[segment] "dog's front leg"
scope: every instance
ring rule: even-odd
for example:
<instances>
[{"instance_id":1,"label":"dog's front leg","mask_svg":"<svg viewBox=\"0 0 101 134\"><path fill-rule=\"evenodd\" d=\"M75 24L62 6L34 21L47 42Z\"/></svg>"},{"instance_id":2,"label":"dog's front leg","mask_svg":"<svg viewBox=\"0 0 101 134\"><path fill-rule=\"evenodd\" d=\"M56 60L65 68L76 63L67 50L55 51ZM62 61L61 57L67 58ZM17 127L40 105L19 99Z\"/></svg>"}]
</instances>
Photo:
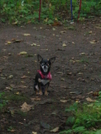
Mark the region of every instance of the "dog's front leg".
<instances>
[{"instance_id":1,"label":"dog's front leg","mask_svg":"<svg viewBox=\"0 0 101 134\"><path fill-rule=\"evenodd\" d=\"M45 95L48 96L48 90L47 92L49 85L46 85L45 90Z\"/></svg>"}]
</instances>

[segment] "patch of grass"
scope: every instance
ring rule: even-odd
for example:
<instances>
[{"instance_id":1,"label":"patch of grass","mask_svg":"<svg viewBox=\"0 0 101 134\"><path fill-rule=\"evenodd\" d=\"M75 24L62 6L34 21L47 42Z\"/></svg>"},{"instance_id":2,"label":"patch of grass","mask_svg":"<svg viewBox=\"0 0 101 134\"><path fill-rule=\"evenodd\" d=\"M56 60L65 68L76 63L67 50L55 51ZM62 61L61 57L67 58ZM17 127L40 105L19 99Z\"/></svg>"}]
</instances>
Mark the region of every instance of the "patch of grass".
<instances>
[{"instance_id":1,"label":"patch of grass","mask_svg":"<svg viewBox=\"0 0 101 134\"><path fill-rule=\"evenodd\" d=\"M14 132L15 131L14 128L15 127L9 126L7 130L9 132Z\"/></svg>"},{"instance_id":2,"label":"patch of grass","mask_svg":"<svg viewBox=\"0 0 101 134\"><path fill-rule=\"evenodd\" d=\"M60 134L83 134L81 133L86 134L98 134L98 133L100 134L101 132L101 128L100 130L101 126L101 92L99 92L99 97L97 101L93 103L89 103L91 104L85 103L81 104L75 103L68 108L66 108L66 112L68 112L71 116L67 119L66 124L69 128L68 130L63 130L65 131L60 132Z\"/></svg>"},{"instance_id":3,"label":"patch of grass","mask_svg":"<svg viewBox=\"0 0 101 134\"><path fill-rule=\"evenodd\" d=\"M84 57L83 57L78 61L81 63L89 63L89 62L88 58Z\"/></svg>"},{"instance_id":4,"label":"patch of grass","mask_svg":"<svg viewBox=\"0 0 101 134\"><path fill-rule=\"evenodd\" d=\"M5 94L5 99L12 102L19 102L17 103L27 101L30 99L25 96L19 95L18 95L11 93L7 94Z\"/></svg>"},{"instance_id":5,"label":"patch of grass","mask_svg":"<svg viewBox=\"0 0 101 134\"><path fill-rule=\"evenodd\" d=\"M1 112L3 108L6 104L6 100L4 98L4 94L6 93L3 92L1 93L0 94L0 110Z\"/></svg>"},{"instance_id":6,"label":"patch of grass","mask_svg":"<svg viewBox=\"0 0 101 134\"><path fill-rule=\"evenodd\" d=\"M77 29L73 26L68 26L67 28L70 30L75 30Z\"/></svg>"},{"instance_id":7,"label":"patch of grass","mask_svg":"<svg viewBox=\"0 0 101 134\"><path fill-rule=\"evenodd\" d=\"M27 112L24 112L20 110L16 112L18 113L16 114L18 114L24 117L27 116Z\"/></svg>"}]
</instances>

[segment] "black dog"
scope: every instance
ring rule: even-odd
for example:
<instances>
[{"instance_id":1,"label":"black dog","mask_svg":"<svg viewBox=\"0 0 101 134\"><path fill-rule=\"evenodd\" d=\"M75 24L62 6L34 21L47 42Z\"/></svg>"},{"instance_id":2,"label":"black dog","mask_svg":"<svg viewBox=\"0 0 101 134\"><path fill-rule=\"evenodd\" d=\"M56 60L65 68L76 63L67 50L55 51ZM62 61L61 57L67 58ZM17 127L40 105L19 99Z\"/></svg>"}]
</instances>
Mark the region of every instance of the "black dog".
<instances>
[{"instance_id":1,"label":"black dog","mask_svg":"<svg viewBox=\"0 0 101 134\"><path fill-rule=\"evenodd\" d=\"M51 64L55 61L56 57L53 57L48 60L47 59L43 59L38 53L37 57L38 61L40 64L40 71L39 69L35 77L34 89L36 94L45 95L43 94L48 95L47 89L48 89L50 82L52 78L52 76L50 72L51 66Z\"/></svg>"}]
</instances>

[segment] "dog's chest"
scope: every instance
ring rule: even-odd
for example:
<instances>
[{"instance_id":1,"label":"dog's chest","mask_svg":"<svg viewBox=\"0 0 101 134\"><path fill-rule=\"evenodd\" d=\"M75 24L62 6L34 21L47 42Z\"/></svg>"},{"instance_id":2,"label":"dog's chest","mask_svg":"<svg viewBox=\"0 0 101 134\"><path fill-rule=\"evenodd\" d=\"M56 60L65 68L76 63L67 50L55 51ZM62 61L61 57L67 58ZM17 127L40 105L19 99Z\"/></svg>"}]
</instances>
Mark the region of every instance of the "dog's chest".
<instances>
[{"instance_id":1,"label":"dog's chest","mask_svg":"<svg viewBox=\"0 0 101 134\"><path fill-rule=\"evenodd\" d=\"M41 83L42 85L46 85L51 81L48 79L40 79L39 77L38 82Z\"/></svg>"}]
</instances>

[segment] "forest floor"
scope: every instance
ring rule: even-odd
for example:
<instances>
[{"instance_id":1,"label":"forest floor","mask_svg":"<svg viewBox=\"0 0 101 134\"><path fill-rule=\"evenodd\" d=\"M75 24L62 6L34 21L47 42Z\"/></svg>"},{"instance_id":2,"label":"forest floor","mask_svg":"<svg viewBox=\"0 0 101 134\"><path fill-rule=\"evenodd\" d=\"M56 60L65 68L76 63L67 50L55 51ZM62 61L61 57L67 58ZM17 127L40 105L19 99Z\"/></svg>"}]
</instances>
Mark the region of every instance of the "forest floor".
<instances>
[{"instance_id":1,"label":"forest floor","mask_svg":"<svg viewBox=\"0 0 101 134\"><path fill-rule=\"evenodd\" d=\"M7 104L1 109L0 116L0 134L7 134L11 133L18 134L36 134L35 132L42 134L59 133L62 129L66 128L65 123L69 115L65 112L65 108L68 107L75 102L82 102L87 101L87 97L95 99L94 93L101 90L101 22L100 18L96 18L92 20L80 23L68 24L65 26L50 26L39 24L41 25L28 24L30 25L14 26L5 24L0 24L0 94L4 93L0 99L0 103L4 105L4 101ZM34 94L33 86L34 80L36 73L39 68L39 65L37 61L37 54L40 54L43 58L48 58L56 56L56 60L52 66L51 71L53 78L50 84L48 96L37 96Z\"/></svg>"}]
</instances>

